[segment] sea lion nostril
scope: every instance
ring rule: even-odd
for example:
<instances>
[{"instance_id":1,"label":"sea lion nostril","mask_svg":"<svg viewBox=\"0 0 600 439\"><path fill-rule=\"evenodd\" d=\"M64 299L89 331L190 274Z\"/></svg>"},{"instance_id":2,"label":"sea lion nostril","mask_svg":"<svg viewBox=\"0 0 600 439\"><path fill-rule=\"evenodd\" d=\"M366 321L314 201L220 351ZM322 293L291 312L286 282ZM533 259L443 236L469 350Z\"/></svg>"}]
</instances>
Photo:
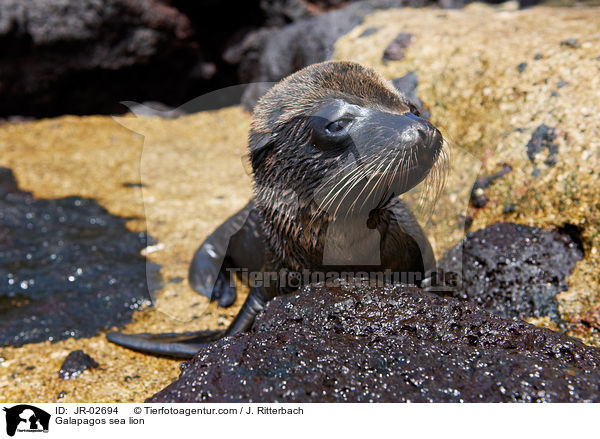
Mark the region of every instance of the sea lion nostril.
<instances>
[{"instance_id":1,"label":"sea lion nostril","mask_svg":"<svg viewBox=\"0 0 600 439\"><path fill-rule=\"evenodd\" d=\"M442 148L443 144L443 137L439 130L435 128L434 127L431 137L430 141L429 146L436 149L436 150L440 150Z\"/></svg>"}]
</instances>

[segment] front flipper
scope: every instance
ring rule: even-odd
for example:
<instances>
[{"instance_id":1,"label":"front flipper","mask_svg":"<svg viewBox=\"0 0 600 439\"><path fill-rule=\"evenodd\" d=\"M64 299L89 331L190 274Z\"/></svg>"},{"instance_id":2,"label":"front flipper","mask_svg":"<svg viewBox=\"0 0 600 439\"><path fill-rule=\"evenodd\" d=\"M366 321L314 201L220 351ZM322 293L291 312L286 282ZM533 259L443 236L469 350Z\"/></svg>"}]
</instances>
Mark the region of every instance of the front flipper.
<instances>
[{"instance_id":1,"label":"front flipper","mask_svg":"<svg viewBox=\"0 0 600 439\"><path fill-rule=\"evenodd\" d=\"M189 269L189 284L197 292L207 297L212 301L217 301L220 307L230 306L236 299L236 290L233 280L233 274L246 270L253 272L261 271L265 261L265 238L262 232L259 215L252 199L243 209L229 218L210 235L206 239L195 253Z\"/></svg>"},{"instance_id":2,"label":"front flipper","mask_svg":"<svg viewBox=\"0 0 600 439\"><path fill-rule=\"evenodd\" d=\"M249 330L253 323L256 316L265 306L267 299L264 289L260 287L253 287L250 291L240 311L227 329L223 331L213 331L209 330L179 334L172 333L156 334L143 333L135 334L126 334L118 332L109 333L106 335L108 340L114 343L133 350L164 356L180 358L192 358L200 348L223 337L232 335Z\"/></svg>"},{"instance_id":3,"label":"front flipper","mask_svg":"<svg viewBox=\"0 0 600 439\"><path fill-rule=\"evenodd\" d=\"M230 282L224 282L226 275L226 268L231 265L230 250L230 241L243 227L253 207L252 201L240 211L227 220L212 233L208 236L195 253L189 268L188 278L191 288L213 301L217 300L220 306L229 306L236 299L235 287L226 287Z\"/></svg>"}]
</instances>

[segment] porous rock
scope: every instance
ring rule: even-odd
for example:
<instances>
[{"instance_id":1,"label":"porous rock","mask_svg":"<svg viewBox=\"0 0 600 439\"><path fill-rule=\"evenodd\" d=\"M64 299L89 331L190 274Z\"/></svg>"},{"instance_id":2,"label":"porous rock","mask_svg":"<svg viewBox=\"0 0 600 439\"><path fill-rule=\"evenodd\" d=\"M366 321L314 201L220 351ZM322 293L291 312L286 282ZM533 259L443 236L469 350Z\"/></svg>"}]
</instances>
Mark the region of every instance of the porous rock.
<instances>
[{"instance_id":1,"label":"porous rock","mask_svg":"<svg viewBox=\"0 0 600 439\"><path fill-rule=\"evenodd\" d=\"M502 319L464 301L430 295L412 286L387 286L380 288L353 285L341 282L337 286L309 285L296 294L274 298L258 318L251 332L225 338L204 348L190 361L182 364L179 379L149 399L148 402L302 402L495 401L598 401L600 351L569 337L519 321Z\"/></svg>"},{"instance_id":2,"label":"porous rock","mask_svg":"<svg viewBox=\"0 0 600 439\"><path fill-rule=\"evenodd\" d=\"M69 353L62 364L58 373L59 378L65 380L74 379L76 378L87 369L96 368L100 365L90 356L81 350L76 350Z\"/></svg>"},{"instance_id":3,"label":"porous rock","mask_svg":"<svg viewBox=\"0 0 600 439\"><path fill-rule=\"evenodd\" d=\"M450 250L440 259L438 266L443 272L456 274L457 286L448 290L448 294L458 298L470 300L487 310L501 317L538 318L547 316L558 325L560 320L556 295L568 288L567 279L576 263L584 257L580 245L569 233L510 223L498 223L480 230L470 233L456 246Z\"/></svg>"},{"instance_id":4,"label":"porous rock","mask_svg":"<svg viewBox=\"0 0 600 439\"><path fill-rule=\"evenodd\" d=\"M201 55L191 38L193 31L188 18L161 0L32 0L25 2L17 0L3 0L0 6L0 115L27 114L37 116L52 115L62 113L110 112L118 109L120 100L144 97L171 103L182 91L181 82L183 77L201 61Z\"/></svg>"}]
</instances>

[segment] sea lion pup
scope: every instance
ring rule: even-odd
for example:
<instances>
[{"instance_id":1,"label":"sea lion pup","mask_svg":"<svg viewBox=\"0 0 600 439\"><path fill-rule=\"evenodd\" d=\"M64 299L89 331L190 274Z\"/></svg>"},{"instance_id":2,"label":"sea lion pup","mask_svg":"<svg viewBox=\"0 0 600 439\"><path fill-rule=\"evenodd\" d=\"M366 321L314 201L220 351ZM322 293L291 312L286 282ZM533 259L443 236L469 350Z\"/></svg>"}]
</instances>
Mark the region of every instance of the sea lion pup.
<instances>
[{"instance_id":1,"label":"sea lion pup","mask_svg":"<svg viewBox=\"0 0 600 439\"><path fill-rule=\"evenodd\" d=\"M272 297L297 289L306 277L298 276L337 272L410 274L415 284L435 265L432 249L421 228L406 205L397 197L430 176L429 187L440 189L444 173L444 142L439 131L419 115L418 110L387 81L371 69L352 62L326 62L312 65L284 79L267 92L255 108L249 138L249 156L253 171L255 196L245 208L230 218L206 239L197 251L190 267L190 284L197 291L225 304L235 299L235 288L230 281L231 273L243 268L271 276L250 284L250 292L240 311L227 330L181 334L108 334L108 340L130 348L151 353L185 358L194 355L201 346L220 337L248 330L257 314Z\"/></svg>"}]
</instances>

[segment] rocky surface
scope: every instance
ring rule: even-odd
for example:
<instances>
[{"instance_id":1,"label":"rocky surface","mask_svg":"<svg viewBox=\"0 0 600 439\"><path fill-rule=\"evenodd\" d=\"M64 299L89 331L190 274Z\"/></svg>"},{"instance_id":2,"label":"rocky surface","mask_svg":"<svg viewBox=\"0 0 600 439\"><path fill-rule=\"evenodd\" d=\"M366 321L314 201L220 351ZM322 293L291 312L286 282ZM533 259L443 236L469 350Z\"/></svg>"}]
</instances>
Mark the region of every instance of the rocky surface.
<instances>
[{"instance_id":1,"label":"rocky surface","mask_svg":"<svg viewBox=\"0 0 600 439\"><path fill-rule=\"evenodd\" d=\"M60 340L71 337L89 337L114 326L122 326L129 322L135 310L151 303L148 290L147 277L158 276L158 267L149 265L139 252L148 245L146 233L133 233L125 227L126 219L113 216L94 200L75 196L56 199L36 199L31 193L19 190L12 172L6 168L0 168L0 346L20 346L25 343Z\"/></svg>"},{"instance_id":2,"label":"rocky surface","mask_svg":"<svg viewBox=\"0 0 600 439\"><path fill-rule=\"evenodd\" d=\"M457 274L457 287L449 290L448 294L477 304L488 311L505 318L536 318L547 317L557 325L561 325L556 297L560 292L567 291L568 285L567 279L576 263L584 257L580 242L576 242L566 231L554 231L510 223L498 223L468 234L464 240L445 254L438 263L438 268L444 272Z\"/></svg>"},{"instance_id":3,"label":"rocky surface","mask_svg":"<svg viewBox=\"0 0 600 439\"><path fill-rule=\"evenodd\" d=\"M192 2L184 0L84 0L73 2L62 0L1 0L0 7L0 117L9 120L15 116L44 117L66 114L122 113L126 110L120 101L157 101L176 107L191 99L214 90L250 81L274 81L310 63L330 57L335 40L360 22L365 13L384 8L436 4L443 8L464 7L464 0L361 0L253 0L236 3L234 14L229 3L215 0ZM253 88L245 98L250 105L264 92L264 88Z\"/></svg>"},{"instance_id":4,"label":"rocky surface","mask_svg":"<svg viewBox=\"0 0 600 439\"><path fill-rule=\"evenodd\" d=\"M98 368L98 363L90 356L81 350L76 350L69 353L58 371L58 377L64 380L74 379L81 375L85 370L90 369Z\"/></svg>"},{"instance_id":5,"label":"rocky surface","mask_svg":"<svg viewBox=\"0 0 600 439\"><path fill-rule=\"evenodd\" d=\"M0 125L0 164L13 170L21 190L32 192L32 198L50 203L73 196L92 199L125 224L125 231L133 236L146 231L157 240L142 252L150 262L161 266L162 288L157 294L153 306L136 311L131 322L124 330L128 332L176 332L224 327L237 312L245 295L243 288L238 289L240 299L231 308L221 309L209 304L207 299L193 292L187 283L187 270L194 251L203 239L228 216L245 205L250 194L251 181L244 169L242 159L245 150L249 116L239 108L230 108L215 112L207 112L168 120L154 117L122 117L120 123L109 117L64 117L33 122ZM7 402L19 400L125 402L141 401L176 379L179 361L142 355L108 343L103 332L98 336L32 343L18 347L0 347L0 401ZM61 380L56 376L66 356L74 350L83 350L103 367L82 375L75 380ZM134 252L131 260L144 259ZM4 286L7 278L0 278Z\"/></svg>"},{"instance_id":6,"label":"rocky surface","mask_svg":"<svg viewBox=\"0 0 600 439\"><path fill-rule=\"evenodd\" d=\"M386 287L378 289L342 283L336 287L325 287L319 284L310 285L297 294L273 299L256 321L250 333L227 338L203 349L190 361L182 364L182 372L178 380L148 400L152 402L326 402L551 402L600 401L598 390L600 383L600 351L571 338L523 322L496 317L464 301L427 295L414 287Z\"/></svg>"},{"instance_id":7,"label":"rocky surface","mask_svg":"<svg viewBox=\"0 0 600 439\"><path fill-rule=\"evenodd\" d=\"M203 56L192 40L193 30L187 17L160 0L85 0L74 2L59 0L38 0L26 2L15 0L3 0L0 4L0 40L2 47L0 54L0 115L22 114L39 116L65 113L116 112L123 109L119 105L119 100L148 98L172 103L182 99L181 78L189 76L188 72L194 69L201 70Z\"/></svg>"}]
</instances>

